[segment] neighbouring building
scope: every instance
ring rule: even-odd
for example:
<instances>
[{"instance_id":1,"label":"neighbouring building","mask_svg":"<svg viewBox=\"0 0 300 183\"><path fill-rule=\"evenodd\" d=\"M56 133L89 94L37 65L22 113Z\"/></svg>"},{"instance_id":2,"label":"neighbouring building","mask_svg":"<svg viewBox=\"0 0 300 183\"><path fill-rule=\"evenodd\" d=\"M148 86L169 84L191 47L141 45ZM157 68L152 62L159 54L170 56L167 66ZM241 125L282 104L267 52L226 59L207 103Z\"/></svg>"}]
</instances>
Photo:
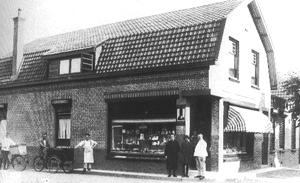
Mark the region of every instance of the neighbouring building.
<instances>
[{"instance_id":1,"label":"neighbouring building","mask_svg":"<svg viewBox=\"0 0 300 183\"><path fill-rule=\"evenodd\" d=\"M300 155L299 148L300 142L299 135L300 131L299 124L299 119L293 119L291 110L293 107L294 103L290 100L291 96L287 94L285 90L279 87L277 90L272 90L272 108L271 113L274 132L271 136L271 142L270 151L271 157L277 156L278 162L280 166L294 166L299 165L300 161Z\"/></svg>"},{"instance_id":2,"label":"neighbouring building","mask_svg":"<svg viewBox=\"0 0 300 183\"><path fill-rule=\"evenodd\" d=\"M38 145L37 141L43 132L47 132L53 147L68 147L77 144L87 131L99 144L95 150L95 166L102 169L154 172L161 172L165 170L164 157L164 145L170 133L175 133L180 142L183 136L202 132L209 147L209 156L207 160L207 169L213 171L221 171L232 165L236 165L236 170L248 170L272 163L269 154L272 125L269 119L271 106L271 88L276 88L276 74L272 44L260 10L256 1L245 0L243 1L231 0L193 8L114 23L39 39L26 44L22 42L23 19L20 15L14 19L14 45L12 55L0 58L0 106L3 131L8 131L17 143L26 143L30 152L34 152ZM75 164L82 162L82 151L75 151Z\"/></svg>"}]
</instances>

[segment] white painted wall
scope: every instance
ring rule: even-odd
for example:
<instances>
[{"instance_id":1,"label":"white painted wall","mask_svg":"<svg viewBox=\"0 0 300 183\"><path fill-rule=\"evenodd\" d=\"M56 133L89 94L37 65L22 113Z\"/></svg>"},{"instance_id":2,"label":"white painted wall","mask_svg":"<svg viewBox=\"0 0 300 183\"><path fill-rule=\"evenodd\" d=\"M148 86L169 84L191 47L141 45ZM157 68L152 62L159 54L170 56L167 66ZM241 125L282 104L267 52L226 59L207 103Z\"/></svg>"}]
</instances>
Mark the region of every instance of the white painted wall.
<instances>
[{"instance_id":1,"label":"white painted wall","mask_svg":"<svg viewBox=\"0 0 300 183\"><path fill-rule=\"evenodd\" d=\"M266 108L270 108L271 99L270 94L270 85L266 53L253 21L250 13L246 4L242 4L231 13L227 18L218 60L215 65L210 66L209 75L209 85L212 95L220 96L220 97L233 99L246 102L253 103L258 108L260 104L262 96L263 94L265 99L263 103ZM240 57L239 62L239 83L229 80L229 69L232 64L232 54L230 54L232 48L232 44L228 37L230 36L239 41ZM259 88L259 89L251 88L251 78L250 71L252 64L252 49L259 52L260 58Z\"/></svg>"}]
</instances>

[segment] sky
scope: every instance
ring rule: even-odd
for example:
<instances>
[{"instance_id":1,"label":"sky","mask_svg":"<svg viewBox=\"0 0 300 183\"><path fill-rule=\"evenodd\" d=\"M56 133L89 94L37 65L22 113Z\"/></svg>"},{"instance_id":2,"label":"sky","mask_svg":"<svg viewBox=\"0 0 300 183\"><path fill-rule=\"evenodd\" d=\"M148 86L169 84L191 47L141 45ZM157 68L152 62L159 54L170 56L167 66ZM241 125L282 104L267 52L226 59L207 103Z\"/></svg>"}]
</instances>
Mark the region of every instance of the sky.
<instances>
[{"instance_id":1,"label":"sky","mask_svg":"<svg viewBox=\"0 0 300 183\"><path fill-rule=\"evenodd\" d=\"M72 31L120 21L135 18L157 14L171 11L199 6L224 0L104 0L13 0L0 0L0 56L12 50L13 30L13 23L12 18L17 16L17 9L22 8L22 17L26 18L25 27L25 43L29 42L35 39ZM300 38L300 25L299 21L300 13L299 8L300 0L256 0L259 4L273 43L275 53L276 65L277 71L282 75L293 71L300 72L300 61L298 57Z\"/></svg>"}]
</instances>

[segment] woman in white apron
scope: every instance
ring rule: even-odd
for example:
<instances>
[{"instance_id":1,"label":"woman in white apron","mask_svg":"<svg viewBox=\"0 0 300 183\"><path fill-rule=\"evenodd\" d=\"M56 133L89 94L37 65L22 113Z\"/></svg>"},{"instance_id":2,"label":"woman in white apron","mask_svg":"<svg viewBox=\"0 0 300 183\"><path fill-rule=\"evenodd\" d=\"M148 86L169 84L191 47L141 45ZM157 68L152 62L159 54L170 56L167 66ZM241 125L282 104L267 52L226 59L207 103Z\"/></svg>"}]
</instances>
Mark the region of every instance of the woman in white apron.
<instances>
[{"instance_id":1,"label":"woman in white apron","mask_svg":"<svg viewBox=\"0 0 300 183\"><path fill-rule=\"evenodd\" d=\"M86 172L86 168L89 172L91 169L91 164L94 163L93 150L93 149L97 144L98 143L90 139L90 135L91 134L87 133L85 135L85 140L81 141L79 144L75 146L75 148L82 147L84 148L84 165L83 172Z\"/></svg>"}]
</instances>

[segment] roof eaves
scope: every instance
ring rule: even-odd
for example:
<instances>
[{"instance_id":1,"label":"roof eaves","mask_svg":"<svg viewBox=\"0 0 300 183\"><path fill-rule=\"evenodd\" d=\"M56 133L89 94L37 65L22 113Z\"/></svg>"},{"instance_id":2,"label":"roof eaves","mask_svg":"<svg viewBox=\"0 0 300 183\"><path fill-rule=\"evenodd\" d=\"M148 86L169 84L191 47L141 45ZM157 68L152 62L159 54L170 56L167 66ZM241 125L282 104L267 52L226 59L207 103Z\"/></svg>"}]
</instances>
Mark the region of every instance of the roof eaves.
<instances>
[{"instance_id":1,"label":"roof eaves","mask_svg":"<svg viewBox=\"0 0 300 183\"><path fill-rule=\"evenodd\" d=\"M255 24L256 28L258 32L264 47L267 54L268 66L269 70L269 74L271 86L272 89L276 89L277 87L277 80L275 63L275 59L272 41L270 37L270 35L268 31L264 20L260 9L258 5L255 0L254 0L248 4L248 7L251 15Z\"/></svg>"}]
</instances>

